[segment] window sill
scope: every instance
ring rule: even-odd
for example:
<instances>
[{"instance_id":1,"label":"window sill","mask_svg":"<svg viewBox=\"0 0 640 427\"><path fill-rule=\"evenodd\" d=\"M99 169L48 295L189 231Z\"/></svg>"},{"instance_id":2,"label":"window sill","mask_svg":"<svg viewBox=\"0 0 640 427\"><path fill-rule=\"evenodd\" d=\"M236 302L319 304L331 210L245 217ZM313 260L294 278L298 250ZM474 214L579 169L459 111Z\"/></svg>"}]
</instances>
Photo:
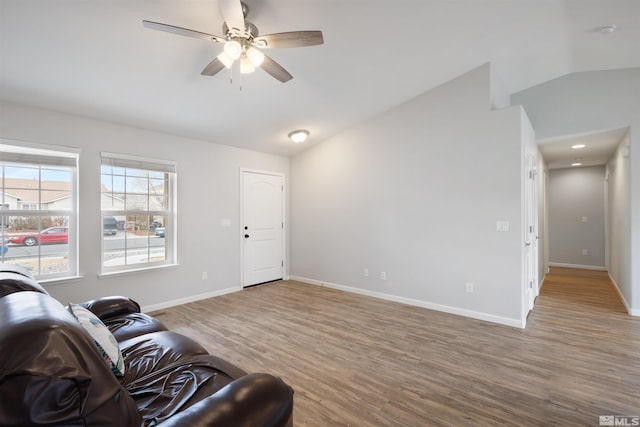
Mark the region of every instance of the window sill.
<instances>
[{"instance_id":1,"label":"window sill","mask_svg":"<svg viewBox=\"0 0 640 427\"><path fill-rule=\"evenodd\" d=\"M117 271L100 273L96 276L99 278L108 278L110 277L127 275L138 274L152 271L168 269L179 267L179 264L172 264L150 267L140 268Z\"/></svg>"},{"instance_id":2,"label":"window sill","mask_svg":"<svg viewBox=\"0 0 640 427\"><path fill-rule=\"evenodd\" d=\"M67 276L65 277L53 278L41 280L37 279L36 278L36 282L44 286L55 285L69 282L73 282L81 280L85 277L81 276Z\"/></svg>"}]
</instances>

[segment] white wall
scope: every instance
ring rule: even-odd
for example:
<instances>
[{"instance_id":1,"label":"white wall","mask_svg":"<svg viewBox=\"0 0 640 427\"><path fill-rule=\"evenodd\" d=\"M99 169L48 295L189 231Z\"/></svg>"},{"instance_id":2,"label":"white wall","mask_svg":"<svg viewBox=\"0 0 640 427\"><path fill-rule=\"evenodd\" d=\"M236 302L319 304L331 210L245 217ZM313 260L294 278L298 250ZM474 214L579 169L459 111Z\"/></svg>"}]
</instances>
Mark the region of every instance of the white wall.
<instances>
[{"instance_id":1,"label":"white wall","mask_svg":"<svg viewBox=\"0 0 640 427\"><path fill-rule=\"evenodd\" d=\"M491 111L490 92L490 66L485 65L396 108L353 127L292 159L291 164L291 277L309 281L518 326L523 324L522 290L521 123L524 116L520 107ZM510 232L496 232L496 220L510 221ZM475 293L466 293L466 282L474 283ZM386 272L387 280L381 280L380 272ZM365 268L369 269L369 277L362 275Z\"/></svg>"},{"instance_id":2,"label":"white wall","mask_svg":"<svg viewBox=\"0 0 640 427\"><path fill-rule=\"evenodd\" d=\"M549 256L551 265L597 269L605 269L605 193L604 189L605 175L605 166L593 166L589 167L553 169L549 171ZM587 255L583 254L583 250L587 250Z\"/></svg>"},{"instance_id":3,"label":"white wall","mask_svg":"<svg viewBox=\"0 0 640 427\"><path fill-rule=\"evenodd\" d=\"M607 198L609 217L608 229L610 242L609 249L609 273L619 287L619 283L630 283L630 272L628 268L631 263L631 251L630 244L631 228L629 211L630 203L630 165L629 158L625 154L630 142L629 134L627 134L617 148L615 153L606 165L606 171L608 194ZM628 301L625 297L625 303L629 311Z\"/></svg>"},{"instance_id":4,"label":"white wall","mask_svg":"<svg viewBox=\"0 0 640 427\"><path fill-rule=\"evenodd\" d=\"M105 295L124 295L132 297L144 306L158 306L204 294L223 292L240 288L240 167L286 173L288 186L289 158L281 157L84 118L0 101L0 137L39 143L81 148L79 167L79 237L80 273L83 279L48 285L47 290L62 302L78 302ZM154 271L103 278L96 277L100 270L100 242L102 231L100 212L100 151L143 156L177 161L178 175L178 267ZM220 227L221 218L231 219L231 227ZM208 280L202 280L203 271L208 272ZM285 210L288 215L288 195Z\"/></svg>"},{"instance_id":5,"label":"white wall","mask_svg":"<svg viewBox=\"0 0 640 427\"><path fill-rule=\"evenodd\" d=\"M617 236L621 241L610 243L620 248L619 259L609 261L620 264L619 272L609 271L620 290L631 314L640 315L640 262L631 263L640 255L640 67L630 69L574 73L512 95L511 99L513 104L521 104L527 112L536 132L536 136L541 139L615 129L630 126L630 157L624 159L630 169L627 183L618 183L630 193L625 199L628 205L619 207L620 220L629 223L629 234Z\"/></svg>"}]
</instances>

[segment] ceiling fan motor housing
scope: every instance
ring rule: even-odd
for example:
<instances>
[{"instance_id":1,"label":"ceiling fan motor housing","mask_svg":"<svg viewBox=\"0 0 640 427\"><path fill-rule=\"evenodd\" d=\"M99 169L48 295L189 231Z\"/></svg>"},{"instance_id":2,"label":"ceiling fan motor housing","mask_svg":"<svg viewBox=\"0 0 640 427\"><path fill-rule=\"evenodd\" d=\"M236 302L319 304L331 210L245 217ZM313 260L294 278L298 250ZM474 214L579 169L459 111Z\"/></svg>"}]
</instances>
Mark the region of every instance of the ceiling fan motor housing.
<instances>
[{"instance_id":1,"label":"ceiling fan motor housing","mask_svg":"<svg viewBox=\"0 0 640 427\"><path fill-rule=\"evenodd\" d=\"M245 20L245 25L244 34L235 35L231 32L226 22L223 23L222 30L225 35L227 39L230 39L239 37L251 40L259 35L259 31L257 27L251 22Z\"/></svg>"}]
</instances>

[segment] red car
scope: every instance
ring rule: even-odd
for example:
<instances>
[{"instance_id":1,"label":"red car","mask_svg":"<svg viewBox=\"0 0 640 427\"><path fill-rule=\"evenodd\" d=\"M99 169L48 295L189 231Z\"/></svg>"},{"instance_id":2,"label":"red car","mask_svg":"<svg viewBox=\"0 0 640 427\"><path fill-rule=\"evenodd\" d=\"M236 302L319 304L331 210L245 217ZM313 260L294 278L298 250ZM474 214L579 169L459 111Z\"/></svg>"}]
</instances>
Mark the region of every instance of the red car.
<instances>
[{"instance_id":1,"label":"red car","mask_svg":"<svg viewBox=\"0 0 640 427\"><path fill-rule=\"evenodd\" d=\"M19 236L11 236L8 243L17 244L22 244L26 246L33 246L38 244L59 243L68 243L68 227L51 227L42 231L40 235L36 234L27 234Z\"/></svg>"}]
</instances>

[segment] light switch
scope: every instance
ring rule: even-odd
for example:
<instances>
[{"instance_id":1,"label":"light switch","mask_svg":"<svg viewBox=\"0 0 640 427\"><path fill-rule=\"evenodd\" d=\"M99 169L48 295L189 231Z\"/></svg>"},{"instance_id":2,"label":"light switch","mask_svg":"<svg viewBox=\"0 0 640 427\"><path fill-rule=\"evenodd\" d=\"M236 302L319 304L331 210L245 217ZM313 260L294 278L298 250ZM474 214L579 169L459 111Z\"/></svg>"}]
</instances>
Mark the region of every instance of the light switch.
<instances>
[{"instance_id":1,"label":"light switch","mask_svg":"<svg viewBox=\"0 0 640 427\"><path fill-rule=\"evenodd\" d=\"M509 221L497 221L496 224L496 230L500 232L508 232L510 229L510 225Z\"/></svg>"},{"instance_id":2,"label":"light switch","mask_svg":"<svg viewBox=\"0 0 640 427\"><path fill-rule=\"evenodd\" d=\"M587 216L583 216L582 218L582 222L585 223L589 222L588 221L588 217Z\"/></svg>"}]
</instances>

